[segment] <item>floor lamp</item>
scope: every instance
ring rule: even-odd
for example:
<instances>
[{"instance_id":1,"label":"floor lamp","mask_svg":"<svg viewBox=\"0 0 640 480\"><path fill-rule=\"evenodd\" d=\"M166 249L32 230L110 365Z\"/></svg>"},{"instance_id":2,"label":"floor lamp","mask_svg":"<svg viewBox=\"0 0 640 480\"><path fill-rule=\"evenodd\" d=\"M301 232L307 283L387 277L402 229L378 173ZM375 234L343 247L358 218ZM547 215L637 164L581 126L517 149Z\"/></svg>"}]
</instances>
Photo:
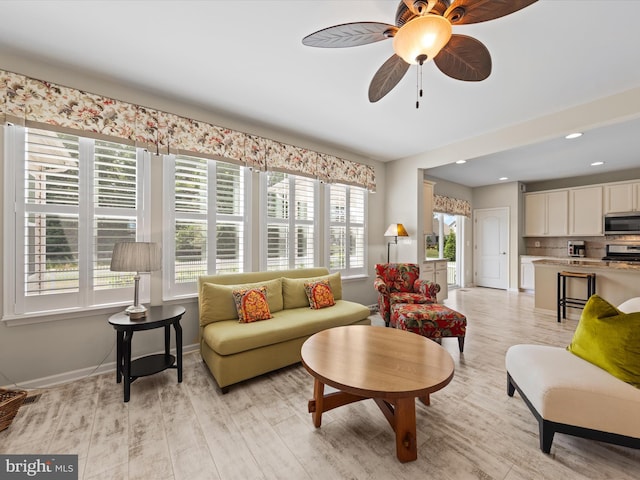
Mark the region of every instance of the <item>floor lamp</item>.
<instances>
[{"instance_id":1,"label":"floor lamp","mask_svg":"<svg viewBox=\"0 0 640 480\"><path fill-rule=\"evenodd\" d=\"M385 233L384 234L385 237L394 237L394 242L389 241L387 247L387 264L390 260L390 246L392 243L397 245L397 240L399 236L403 237L407 237L409 236L406 230L402 224L390 224Z\"/></svg>"}]
</instances>

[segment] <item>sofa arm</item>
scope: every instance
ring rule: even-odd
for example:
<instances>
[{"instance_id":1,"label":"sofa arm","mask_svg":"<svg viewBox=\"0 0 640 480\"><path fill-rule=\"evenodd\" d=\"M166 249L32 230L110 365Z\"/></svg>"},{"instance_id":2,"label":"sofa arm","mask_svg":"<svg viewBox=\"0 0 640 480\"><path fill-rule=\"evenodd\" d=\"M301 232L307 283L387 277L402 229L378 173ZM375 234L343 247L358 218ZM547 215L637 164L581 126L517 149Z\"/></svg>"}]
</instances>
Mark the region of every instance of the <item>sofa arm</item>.
<instances>
[{"instance_id":1,"label":"sofa arm","mask_svg":"<svg viewBox=\"0 0 640 480\"><path fill-rule=\"evenodd\" d=\"M374 287L380 294L389 296L390 292L389 289L387 285L381 277L377 277L374 281Z\"/></svg>"},{"instance_id":2,"label":"sofa arm","mask_svg":"<svg viewBox=\"0 0 640 480\"><path fill-rule=\"evenodd\" d=\"M414 292L419 293L431 299L433 303L437 303L437 295L440 291L440 285L436 283L426 280L417 279L414 283Z\"/></svg>"}]
</instances>

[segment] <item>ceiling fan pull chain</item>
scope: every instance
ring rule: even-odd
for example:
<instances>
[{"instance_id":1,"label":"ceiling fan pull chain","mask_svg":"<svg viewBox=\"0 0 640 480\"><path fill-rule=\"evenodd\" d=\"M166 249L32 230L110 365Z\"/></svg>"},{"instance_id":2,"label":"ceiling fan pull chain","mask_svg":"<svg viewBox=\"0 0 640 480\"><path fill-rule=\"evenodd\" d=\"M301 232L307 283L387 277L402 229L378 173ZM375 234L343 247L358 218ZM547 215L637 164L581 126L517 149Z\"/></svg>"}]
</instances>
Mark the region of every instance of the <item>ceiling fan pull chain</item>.
<instances>
[{"instance_id":1,"label":"ceiling fan pull chain","mask_svg":"<svg viewBox=\"0 0 640 480\"><path fill-rule=\"evenodd\" d=\"M421 91L420 90L420 66L418 66L416 72L417 72L416 77L416 109L420 108L419 107L419 100Z\"/></svg>"},{"instance_id":2,"label":"ceiling fan pull chain","mask_svg":"<svg viewBox=\"0 0 640 480\"><path fill-rule=\"evenodd\" d=\"M417 91L416 110L419 108L419 100L423 95L423 64L428 59L427 55L423 54L417 57L416 60L418 61L417 72L417 83L416 87Z\"/></svg>"}]
</instances>

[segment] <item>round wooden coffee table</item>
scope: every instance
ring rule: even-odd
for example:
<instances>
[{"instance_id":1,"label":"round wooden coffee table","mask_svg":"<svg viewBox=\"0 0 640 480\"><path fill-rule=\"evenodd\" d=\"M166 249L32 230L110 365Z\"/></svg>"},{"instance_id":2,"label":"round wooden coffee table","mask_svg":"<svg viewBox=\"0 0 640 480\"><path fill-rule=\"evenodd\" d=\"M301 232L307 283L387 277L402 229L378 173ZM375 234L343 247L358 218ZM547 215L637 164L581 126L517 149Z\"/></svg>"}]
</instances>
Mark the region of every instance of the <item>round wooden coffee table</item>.
<instances>
[{"instance_id":1,"label":"round wooden coffee table","mask_svg":"<svg viewBox=\"0 0 640 480\"><path fill-rule=\"evenodd\" d=\"M314 379L314 398L309 401L308 407L316 427L320 427L322 413L337 407L368 398L373 398L395 431L397 458L403 462L417 460L415 397L420 399L429 406L429 394L445 387L453 379L454 365L451 355L435 342L416 334L391 328L361 325L353 325L328 329L315 334L305 341L301 348L302 363ZM324 385L334 387L340 391L324 395Z\"/></svg>"}]
</instances>

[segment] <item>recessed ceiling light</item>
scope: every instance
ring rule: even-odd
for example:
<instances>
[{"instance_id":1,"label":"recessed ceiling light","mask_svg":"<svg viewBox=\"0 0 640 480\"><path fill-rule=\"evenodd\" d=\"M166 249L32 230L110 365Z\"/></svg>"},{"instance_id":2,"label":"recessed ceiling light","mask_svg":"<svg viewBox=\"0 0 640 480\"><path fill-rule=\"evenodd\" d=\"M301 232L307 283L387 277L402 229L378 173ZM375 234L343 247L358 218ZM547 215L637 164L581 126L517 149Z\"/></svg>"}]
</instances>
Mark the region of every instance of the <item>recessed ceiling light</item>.
<instances>
[{"instance_id":1,"label":"recessed ceiling light","mask_svg":"<svg viewBox=\"0 0 640 480\"><path fill-rule=\"evenodd\" d=\"M502 181L508 180L508 177L500 177L499 180Z\"/></svg>"},{"instance_id":2,"label":"recessed ceiling light","mask_svg":"<svg viewBox=\"0 0 640 480\"><path fill-rule=\"evenodd\" d=\"M462 159L455 162L457 164L462 164L467 163L465 162L467 161Z\"/></svg>"},{"instance_id":3,"label":"recessed ceiling light","mask_svg":"<svg viewBox=\"0 0 640 480\"><path fill-rule=\"evenodd\" d=\"M597 161L590 164L592 166L600 166L604 164L606 162L601 161Z\"/></svg>"},{"instance_id":4,"label":"recessed ceiling light","mask_svg":"<svg viewBox=\"0 0 640 480\"><path fill-rule=\"evenodd\" d=\"M566 139L573 139L581 137L584 134L580 132L574 132L576 133L571 133L565 136Z\"/></svg>"}]
</instances>

